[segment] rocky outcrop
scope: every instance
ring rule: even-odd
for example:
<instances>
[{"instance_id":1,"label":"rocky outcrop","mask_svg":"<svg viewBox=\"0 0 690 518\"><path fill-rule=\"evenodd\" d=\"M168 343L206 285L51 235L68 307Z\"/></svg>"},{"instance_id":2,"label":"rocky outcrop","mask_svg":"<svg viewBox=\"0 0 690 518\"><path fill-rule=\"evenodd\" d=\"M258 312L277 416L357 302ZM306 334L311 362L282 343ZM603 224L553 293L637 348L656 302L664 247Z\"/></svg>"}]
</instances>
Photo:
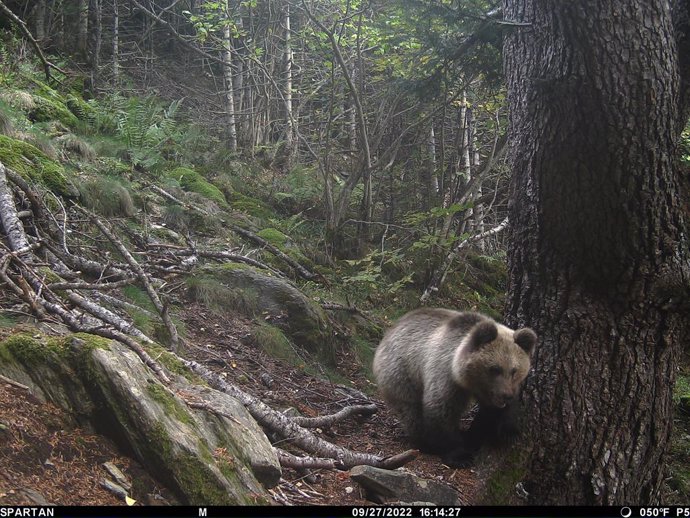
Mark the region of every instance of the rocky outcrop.
<instances>
[{"instance_id":1,"label":"rocky outcrop","mask_svg":"<svg viewBox=\"0 0 690 518\"><path fill-rule=\"evenodd\" d=\"M228 395L194 383L179 375L169 387L164 386L144 365L136 354L118 343L88 335L74 335L67 337L44 337L40 335L18 334L0 343L0 373L29 386L34 394L69 411L77 423L109 436L133 452L139 461L156 477L170 486L184 502L194 505L223 505L264 504L272 502L265 488L277 484L281 473L277 458L264 433L242 405ZM205 404L187 405L186 401ZM212 405L218 412L207 410Z\"/></svg>"},{"instance_id":2,"label":"rocky outcrop","mask_svg":"<svg viewBox=\"0 0 690 518\"><path fill-rule=\"evenodd\" d=\"M364 465L355 467L350 470L350 477L364 488L368 499L380 503L403 502L410 503L414 502L420 505L427 505L431 504L453 506L461 505L460 495L449 486L441 482L421 478L409 473L397 470L386 470Z\"/></svg>"},{"instance_id":3,"label":"rocky outcrop","mask_svg":"<svg viewBox=\"0 0 690 518\"><path fill-rule=\"evenodd\" d=\"M227 301L230 309L238 310L249 316L259 317L284 331L292 342L326 361L333 360L333 339L326 315L321 308L306 297L300 290L287 280L276 277L247 266L233 264L207 269L205 274L210 275L227 288L232 295Z\"/></svg>"}]
</instances>

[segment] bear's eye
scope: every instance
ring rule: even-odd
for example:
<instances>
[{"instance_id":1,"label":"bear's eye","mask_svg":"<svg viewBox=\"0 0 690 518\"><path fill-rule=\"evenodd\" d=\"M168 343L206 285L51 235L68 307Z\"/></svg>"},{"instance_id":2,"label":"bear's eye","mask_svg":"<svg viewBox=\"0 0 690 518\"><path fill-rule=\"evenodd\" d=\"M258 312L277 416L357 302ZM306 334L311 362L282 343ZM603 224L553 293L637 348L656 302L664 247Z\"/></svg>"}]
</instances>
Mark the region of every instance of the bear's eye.
<instances>
[{"instance_id":1,"label":"bear's eye","mask_svg":"<svg viewBox=\"0 0 690 518\"><path fill-rule=\"evenodd\" d=\"M489 373L494 376L498 376L502 374L503 373L503 369L499 366L495 366L495 365L489 367Z\"/></svg>"},{"instance_id":2,"label":"bear's eye","mask_svg":"<svg viewBox=\"0 0 690 518\"><path fill-rule=\"evenodd\" d=\"M513 378L516 374L518 370L516 367L513 367L510 372L510 373Z\"/></svg>"}]
</instances>

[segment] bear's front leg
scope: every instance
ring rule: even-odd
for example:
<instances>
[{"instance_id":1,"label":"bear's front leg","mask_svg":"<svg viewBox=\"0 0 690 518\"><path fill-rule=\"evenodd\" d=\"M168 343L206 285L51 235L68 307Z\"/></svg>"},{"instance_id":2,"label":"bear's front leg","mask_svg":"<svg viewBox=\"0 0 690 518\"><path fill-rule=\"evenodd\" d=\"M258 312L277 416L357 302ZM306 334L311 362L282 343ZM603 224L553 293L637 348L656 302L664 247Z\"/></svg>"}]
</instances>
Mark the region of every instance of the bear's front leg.
<instances>
[{"instance_id":1,"label":"bear's front leg","mask_svg":"<svg viewBox=\"0 0 690 518\"><path fill-rule=\"evenodd\" d=\"M460 419L467 405L468 399L463 393L458 392L452 384L436 379L425 388L423 403L423 414L424 434L420 446L425 453L440 454L453 450L459 446L460 428Z\"/></svg>"},{"instance_id":2,"label":"bear's front leg","mask_svg":"<svg viewBox=\"0 0 690 518\"><path fill-rule=\"evenodd\" d=\"M481 405L468 431L462 432L454 449L443 457L443 462L451 467L464 468L471 466L476 455L485 444L492 446L498 446L511 443L519 434L519 417L520 406L518 402L514 402L503 408L499 408Z\"/></svg>"}]
</instances>

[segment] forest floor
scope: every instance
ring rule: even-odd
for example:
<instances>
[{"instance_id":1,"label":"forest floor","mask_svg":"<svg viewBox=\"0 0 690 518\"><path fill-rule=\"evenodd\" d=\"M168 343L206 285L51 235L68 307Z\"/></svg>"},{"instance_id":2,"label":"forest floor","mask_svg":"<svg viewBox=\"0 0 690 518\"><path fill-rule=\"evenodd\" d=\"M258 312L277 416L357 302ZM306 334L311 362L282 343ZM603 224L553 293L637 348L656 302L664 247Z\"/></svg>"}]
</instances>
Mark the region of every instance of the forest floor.
<instances>
[{"instance_id":1,"label":"forest floor","mask_svg":"<svg viewBox=\"0 0 690 518\"><path fill-rule=\"evenodd\" d=\"M65 424L66 414L51 404L41 402L23 389L0 380L0 505L51 503L63 505L122 505L124 501L100 485L107 474L102 464L111 461L134 483L130 495L139 504L158 505L175 502L171 492L147 473L138 462L119 451L109 439ZM187 331L187 357L203 363L276 409L296 408L304 416L331 414L346 406L362 402L359 391L376 394L372 385L355 366L354 354L345 350L338 353L339 372L353 383L351 389L308 374L304 370L269 356L251 341L251 321L238 316L219 315L198 304L190 304L182 315ZM369 505L358 485L349 478L348 472L318 470L305 474L286 469L279 485L271 490L277 501L297 505ZM325 440L356 451L385 456L396 454L410 448L396 420L374 396L368 396L380 410L369 418L354 418L338 423L331 428L317 431ZM438 457L421 455L404 468L421 477L445 482L455 489L464 503L469 504L475 500L480 484L478 475L470 469L452 469L443 465ZM0 339L8 331L0 329Z\"/></svg>"}]
</instances>

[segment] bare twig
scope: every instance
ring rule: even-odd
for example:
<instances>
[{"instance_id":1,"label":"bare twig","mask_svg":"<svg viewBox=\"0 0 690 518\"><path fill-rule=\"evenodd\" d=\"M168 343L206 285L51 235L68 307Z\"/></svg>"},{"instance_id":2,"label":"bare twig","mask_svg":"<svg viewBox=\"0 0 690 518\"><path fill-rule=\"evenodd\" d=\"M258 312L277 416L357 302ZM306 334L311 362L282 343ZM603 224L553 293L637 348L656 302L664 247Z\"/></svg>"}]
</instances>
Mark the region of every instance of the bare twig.
<instances>
[{"instance_id":1,"label":"bare twig","mask_svg":"<svg viewBox=\"0 0 690 518\"><path fill-rule=\"evenodd\" d=\"M2 381L6 383L21 389L29 391L30 387L27 386L0 374L0 381Z\"/></svg>"}]
</instances>

